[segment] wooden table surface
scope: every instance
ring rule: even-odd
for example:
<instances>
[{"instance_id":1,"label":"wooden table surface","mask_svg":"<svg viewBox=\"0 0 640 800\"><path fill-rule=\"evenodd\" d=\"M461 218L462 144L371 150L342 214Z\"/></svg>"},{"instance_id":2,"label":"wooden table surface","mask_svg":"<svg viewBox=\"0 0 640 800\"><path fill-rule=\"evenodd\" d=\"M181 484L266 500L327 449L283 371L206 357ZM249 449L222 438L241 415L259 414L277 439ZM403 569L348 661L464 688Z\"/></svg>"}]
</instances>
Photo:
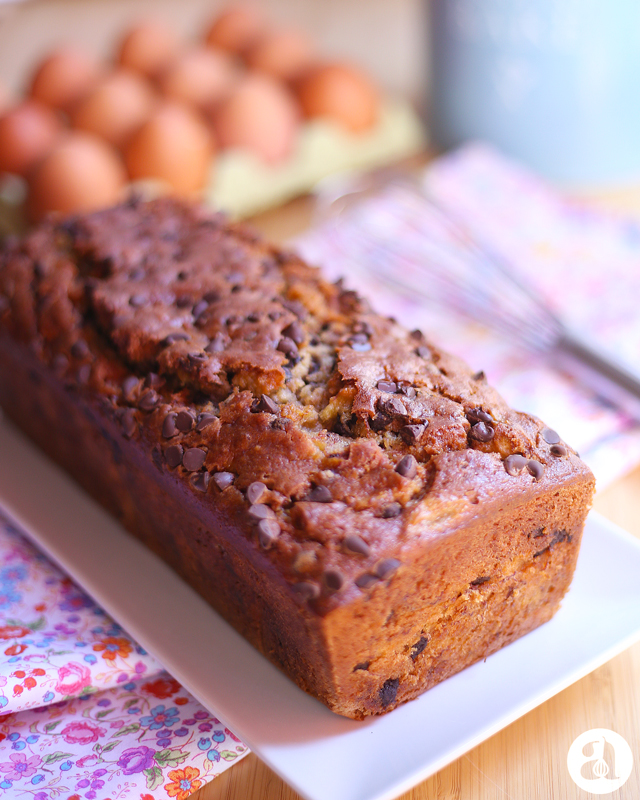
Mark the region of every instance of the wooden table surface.
<instances>
[{"instance_id":1,"label":"wooden table surface","mask_svg":"<svg viewBox=\"0 0 640 800\"><path fill-rule=\"evenodd\" d=\"M589 675L529 713L404 795L403 800L586 800L596 797L578 788L567 773L566 759L569 746L578 735L592 728L607 728L624 736L634 753L635 765L629 780L621 789L604 796L616 800L640 800L640 642ZM299 796L254 755L250 755L193 795L193 800L298 800ZM640 538L640 467L633 472L598 494L594 506L600 513ZM272 239L282 241L304 229L311 219L312 207L309 199L304 198L256 218L253 222ZM640 210L639 192L629 196L613 197L611 202Z\"/></svg>"}]
</instances>

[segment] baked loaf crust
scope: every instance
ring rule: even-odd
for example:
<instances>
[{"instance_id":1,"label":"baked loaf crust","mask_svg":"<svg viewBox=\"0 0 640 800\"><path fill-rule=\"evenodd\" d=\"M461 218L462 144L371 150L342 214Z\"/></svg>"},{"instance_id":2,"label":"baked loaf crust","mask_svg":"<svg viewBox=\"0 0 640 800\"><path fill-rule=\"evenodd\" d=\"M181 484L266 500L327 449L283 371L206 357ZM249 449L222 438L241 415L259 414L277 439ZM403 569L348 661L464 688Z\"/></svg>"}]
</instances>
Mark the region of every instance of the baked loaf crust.
<instances>
[{"instance_id":1,"label":"baked loaf crust","mask_svg":"<svg viewBox=\"0 0 640 800\"><path fill-rule=\"evenodd\" d=\"M394 321L374 313L357 293L328 282L296 256L261 242L252 232L199 208L164 198L150 203L133 202L93 214L43 223L23 240L8 242L0 257L0 404L24 430L130 530L156 551L265 655L335 712L355 719L386 712L550 619L570 584L594 484L592 474L571 449L537 419L510 409L480 374Z\"/></svg>"}]
</instances>

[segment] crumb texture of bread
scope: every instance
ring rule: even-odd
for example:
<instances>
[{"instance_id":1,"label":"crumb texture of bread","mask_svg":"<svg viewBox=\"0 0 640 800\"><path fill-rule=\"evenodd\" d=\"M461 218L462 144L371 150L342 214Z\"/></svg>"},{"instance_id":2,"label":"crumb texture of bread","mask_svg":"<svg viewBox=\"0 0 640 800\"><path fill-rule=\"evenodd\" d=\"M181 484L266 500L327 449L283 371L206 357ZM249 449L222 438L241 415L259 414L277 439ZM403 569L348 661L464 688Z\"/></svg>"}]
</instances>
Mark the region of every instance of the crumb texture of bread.
<instances>
[{"instance_id":1,"label":"crumb texture of bread","mask_svg":"<svg viewBox=\"0 0 640 800\"><path fill-rule=\"evenodd\" d=\"M364 299L338 282L330 283L294 254L268 245L246 227L187 203L164 198L147 203L133 201L94 214L44 222L21 240L9 240L0 252L0 403L23 430L131 531L166 560L249 640L303 688L338 713L357 719L389 711L546 621L555 613L572 577L594 485L593 476L574 451L538 419L512 410L484 378L416 332L372 311Z\"/></svg>"}]
</instances>

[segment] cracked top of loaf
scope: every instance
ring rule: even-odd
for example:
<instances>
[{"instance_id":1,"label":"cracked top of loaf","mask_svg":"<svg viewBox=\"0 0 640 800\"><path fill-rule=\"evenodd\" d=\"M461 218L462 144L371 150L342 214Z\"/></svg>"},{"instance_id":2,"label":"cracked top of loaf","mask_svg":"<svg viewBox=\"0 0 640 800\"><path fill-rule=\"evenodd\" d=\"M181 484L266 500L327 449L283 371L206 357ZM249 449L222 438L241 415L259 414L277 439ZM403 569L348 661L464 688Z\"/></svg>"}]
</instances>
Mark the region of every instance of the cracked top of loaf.
<instances>
[{"instance_id":1,"label":"cracked top of loaf","mask_svg":"<svg viewBox=\"0 0 640 800\"><path fill-rule=\"evenodd\" d=\"M365 300L341 284L325 282L320 272L293 254L268 245L246 227L228 223L223 217L173 199L134 201L100 212L41 224L23 240L8 242L0 257L0 328L28 344L59 378L99 404L117 422L126 438L139 441L159 469L171 471L193 491L245 523L245 535L310 606L322 612L388 578L404 564L404 555L416 540L456 526L499 498L515 497L551 481L559 482L586 469L556 433L531 416L511 410L483 376L428 342L420 331L409 332L394 320L373 312Z\"/></svg>"}]
</instances>

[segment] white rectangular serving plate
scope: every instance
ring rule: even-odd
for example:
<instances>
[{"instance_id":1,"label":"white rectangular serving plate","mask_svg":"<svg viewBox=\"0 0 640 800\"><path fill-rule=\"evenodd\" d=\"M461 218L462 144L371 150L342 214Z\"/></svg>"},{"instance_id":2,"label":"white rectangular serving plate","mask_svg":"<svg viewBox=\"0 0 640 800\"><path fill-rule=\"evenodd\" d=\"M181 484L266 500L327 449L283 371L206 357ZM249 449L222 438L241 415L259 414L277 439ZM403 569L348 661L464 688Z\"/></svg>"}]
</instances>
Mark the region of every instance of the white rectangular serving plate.
<instances>
[{"instance_id":1,"label":"white rectangular serving plate","mask_svg":"<svg viewBox=\"0 0 640 800\"><path fill-rule=\"evenodd\" d=\"M231 628L163 562L132 537L7 422L0 423L0 503L30 537L212 712L237 733L268 765L307 800L388 800L406 791L640 639L640 541L593 513L589 518L573 585L554 620L385 716L355 722L335 715L296 687Z\"/></svg>"}]
</instances>

